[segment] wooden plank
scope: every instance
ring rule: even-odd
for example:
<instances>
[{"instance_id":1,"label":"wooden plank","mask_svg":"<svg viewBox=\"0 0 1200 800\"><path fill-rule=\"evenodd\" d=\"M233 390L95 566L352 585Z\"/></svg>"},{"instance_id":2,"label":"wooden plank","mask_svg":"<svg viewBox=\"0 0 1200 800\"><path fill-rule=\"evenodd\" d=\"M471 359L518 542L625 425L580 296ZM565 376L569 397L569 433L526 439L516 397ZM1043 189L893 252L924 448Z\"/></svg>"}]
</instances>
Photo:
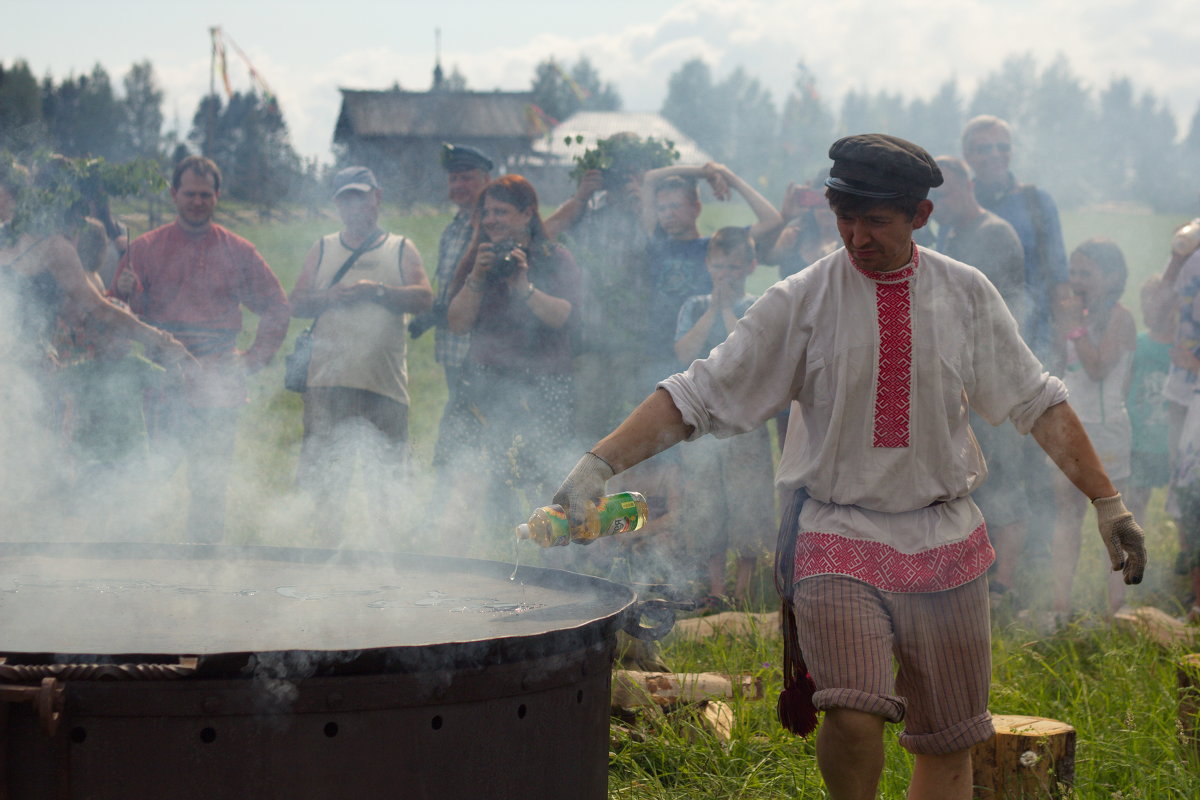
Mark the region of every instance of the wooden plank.
<instances>
[{"instance_id":1,"label":"wooden plank","mask_svg":"<svg viewBox=\"0 0 1200 800\"><path fill-rule=\"evenodd\" d=\"M707 638L722 634L734 636L747 636L756 634L764 636L780 636L779 612L750 613L730 611L702 617L694 617L678 620L675 624L671 635L687 640L693 640Z\"/></svg>"},{"instance_id":2,"label":"wooden plank","mask_svg":"<svg viewBox=\"0 0 1200 800\"><path fill-rule=\"evenodd\" d=\"M665 708L680 705L697 703L716 698L727 699L733 698L762 699L763 695L762 680L750 675L731 676L715 673L661 673L630 670L615 670L613 674L611 706L614 711L629 712L639 708L655 707Z\"/></svg>"}]
</instances>

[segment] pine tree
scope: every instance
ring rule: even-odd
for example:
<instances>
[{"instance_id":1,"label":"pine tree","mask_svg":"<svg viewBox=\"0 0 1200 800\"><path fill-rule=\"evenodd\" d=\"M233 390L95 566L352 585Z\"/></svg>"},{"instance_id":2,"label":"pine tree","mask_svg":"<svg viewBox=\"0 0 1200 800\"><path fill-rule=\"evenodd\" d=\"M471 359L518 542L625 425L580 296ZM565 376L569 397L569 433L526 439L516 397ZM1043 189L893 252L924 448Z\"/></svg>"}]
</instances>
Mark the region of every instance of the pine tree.
<instances>
[{"instance_id":1,"label":"pine tree","mask_svg":"<svg viewBox=\"0 0 1200 800\"><path fill-rule=\"evenodd\" d=\"M17 61L7 70L0 63L0 148L16 154L22 154L36 147L45 134L45 129L42 116L42 104L37 80L25 61Z\"/></svg>"}]
</instances>

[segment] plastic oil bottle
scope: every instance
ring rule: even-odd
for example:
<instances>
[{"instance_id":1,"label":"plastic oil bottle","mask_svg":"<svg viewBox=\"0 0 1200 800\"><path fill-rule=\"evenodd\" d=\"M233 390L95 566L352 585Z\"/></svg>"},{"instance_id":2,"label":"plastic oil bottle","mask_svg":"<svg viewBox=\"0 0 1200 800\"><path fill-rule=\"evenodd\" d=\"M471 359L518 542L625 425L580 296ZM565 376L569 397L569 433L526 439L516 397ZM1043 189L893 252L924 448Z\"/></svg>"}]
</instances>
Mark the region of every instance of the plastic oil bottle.
<instances>
[{"instance_id":1,"label":"plastic oil bottle","mask_svg":"<svg viewBox=\"0 0 1200 800\"><path fill-rule=\"evenodd\" d=\"M585 527L571 530L565 510L556 504L535 510L528 521L516 527L517 539L531 539L543 547L564 546L572 542L586 543L598 538L640 530L648 520L648 505L644 496L636 492L623 492L602 497L597 504L588 507Z\"/></svg>"}]
</instances>

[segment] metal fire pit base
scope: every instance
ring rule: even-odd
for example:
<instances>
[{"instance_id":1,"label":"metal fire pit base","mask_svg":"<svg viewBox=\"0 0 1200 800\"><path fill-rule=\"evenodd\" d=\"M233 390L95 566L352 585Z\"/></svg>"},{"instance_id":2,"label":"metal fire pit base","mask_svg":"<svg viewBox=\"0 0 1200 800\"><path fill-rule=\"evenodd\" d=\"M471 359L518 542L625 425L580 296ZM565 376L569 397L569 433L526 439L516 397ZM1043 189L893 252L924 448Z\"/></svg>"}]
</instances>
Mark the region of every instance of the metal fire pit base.
<instances>
[{"instance_id":1,"label":"metal fire pit base","mask_svg":"<svg viewBox=\"0 0 1200 800\"><path fill-rule=\"evenodd\" d=\"M609 692L617 632L637 613L633 591L610 582L559 571L453 558L275 548L0 543L0 800L383 800L605 800L607 793Z\"/></svg>"},{"instance_id":2,"label":"metal fire pit base","mask_svg":"<svg viewBox=\"0 0 1200 800\"><path fill-rule=\"evenodd\" d=\"M176 800L237 798L453 800L457 798L601 800L607 796L607 762L594 754L607 751L612 646L606 643L580 651L448 676L445 672L315 678L273 687L247 680L200 680L169 683L156 692L154 682L141 682L136 692L116 682L71 682L67 707L53 739L46 736L33 705L8 705L7 740L4 755L7 798L114 800L169 798Z\"/></svg>"}]
</instances>

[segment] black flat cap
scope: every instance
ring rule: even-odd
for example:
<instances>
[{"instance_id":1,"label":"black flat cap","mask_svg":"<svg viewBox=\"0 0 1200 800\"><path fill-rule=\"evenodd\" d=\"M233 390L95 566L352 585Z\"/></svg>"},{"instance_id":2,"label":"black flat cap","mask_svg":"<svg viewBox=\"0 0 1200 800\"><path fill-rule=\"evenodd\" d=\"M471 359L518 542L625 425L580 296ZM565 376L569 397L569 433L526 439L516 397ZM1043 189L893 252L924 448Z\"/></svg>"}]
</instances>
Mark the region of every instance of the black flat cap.
<instances>
[{"instance_id":1,"label":"black flat cap","mask_svg":"<svg viewBox=\"0 0 1200 800\"><path fill-rule=\"evenodd\" d=\"M926 198L930 188L940 186L944 180L935 159L920 146L900 138L883 134L862 134L841 138L831 146L828 155L834 161L824 185L836 190L861 196L884 199L903 197Z\"/></svg>"},{"instance_id":2,"label":"black flat cap","mask_svg":"<svg viewBox=\"0 0 1200 800\"><path fill-rule=\"evenodd\" d=\"M494 167L492 160L479 150L469 146L443 143L441 153L441 165L446 171L451 172L475 169L480 169L489 173Z\"/></svg>"}]
</instances>

